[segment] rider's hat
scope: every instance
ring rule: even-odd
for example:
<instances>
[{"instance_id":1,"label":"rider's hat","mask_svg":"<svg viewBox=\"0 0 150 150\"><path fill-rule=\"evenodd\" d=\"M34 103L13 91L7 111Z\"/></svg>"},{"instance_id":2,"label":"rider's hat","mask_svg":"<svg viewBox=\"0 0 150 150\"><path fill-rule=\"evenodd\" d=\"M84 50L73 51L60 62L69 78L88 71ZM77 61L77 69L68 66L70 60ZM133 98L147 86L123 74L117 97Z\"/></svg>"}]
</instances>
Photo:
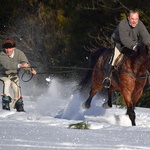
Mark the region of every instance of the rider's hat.
<instances>
[{"instance_id":1,"label":"rider's hat","mask_svg":"<svg viewBox=\"0 0 150 150\"><path fill-rule=\"evenodd\" d=\"M16 46L14 40L13 40L8 39L4 41L2 45L2 48L14 48Z\"/></svg>"}]
</instances>

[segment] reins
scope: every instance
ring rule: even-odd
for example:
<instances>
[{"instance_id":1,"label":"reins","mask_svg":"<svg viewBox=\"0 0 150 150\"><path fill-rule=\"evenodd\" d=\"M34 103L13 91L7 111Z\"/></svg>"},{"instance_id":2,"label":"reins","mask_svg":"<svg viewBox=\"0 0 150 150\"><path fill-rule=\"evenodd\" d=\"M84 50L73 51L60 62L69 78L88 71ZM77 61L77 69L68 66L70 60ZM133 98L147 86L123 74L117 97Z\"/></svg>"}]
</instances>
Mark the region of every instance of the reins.
<instances>
[{"instance_id":1,"label":"reins","mask_svg":"<svg viewBox=\"0 0 150 150\"><path fill-rule=\"evenodd\" d=\"M57 71L53 71L41 72L37 72L37 74L57 74L68 73L72 73L78 70L83 70L87 71L88 70L93 70L91 71L95 70L99 70L97 71L102 70L104 69L98 69L90 68L86 68L82 67L84 68L80 67L69 67L59 66L57 67L53 66L49 66L49 68L56 69L71 69L69 70L65 70ZM26 80L24 78L25 74L27 74L25 71L24 72L21 76L22 81L25 82L29 82L33 77L33 75L29 74L30 76L30 78ZM29 67L32 68L38 68L35 66L31 66L33 67Z\"/></svg>"},{"instance_id":2,"label":"reins","mask_svg":"<svg viewBox=\"0 0 150 150\"><path fill-rule=\"evenodd\" d=\"M132 72L127 70L122 67L121 66L120 71L125 72L137 79L138 78L145 78L149 76L150 76L149 72L150 72L144 64L143 66L146 70L144 74L140 76L137 75ZM141 64L142 64L142 63L141 62Z\"/></svg>"},{"instance_id":3,"label":"reins","mask_svg":"<svg viewBox=\"0 0 150 150\"><path fill-rule=\"evenodd\" d=\"M21 76L22 81L24 82L28 82L33 78L33 74L29 75L31 76L28 80L24 80L24 78L23 78L26 73L25 71Z\"/></svg>"},{"instance_id":4,"label":"reins","mask_svg":"<svg viewBox=\"0 0 150 150\"><path fill-rule=\"evenodd\" d=\"M124 72L132 76L137 79L138 78L147 78L145 77L149 76L148 70L146 68L146 73L140 76L135 75L134 73L123 68L122 67L120 71Z\"/></svg>"},{"instance_id":5,"label":"reins","mask_svg":"<svg viewBox=\"0 0 150 150\"><path fill-rule=\"evenodd\" d=\"M71 72L72 73L73 71L57 71L57 72L38 72L37 74L61 74L61 73L68 73ZM28 79L27 80L24 80L24 75L28 73L25 72L21 75L21 78L23 82L29 82L33 78L34 75L33 74L29 74L31 77ZM75 70L74 70L75 71Z\"/></svg>"}]
</instances>

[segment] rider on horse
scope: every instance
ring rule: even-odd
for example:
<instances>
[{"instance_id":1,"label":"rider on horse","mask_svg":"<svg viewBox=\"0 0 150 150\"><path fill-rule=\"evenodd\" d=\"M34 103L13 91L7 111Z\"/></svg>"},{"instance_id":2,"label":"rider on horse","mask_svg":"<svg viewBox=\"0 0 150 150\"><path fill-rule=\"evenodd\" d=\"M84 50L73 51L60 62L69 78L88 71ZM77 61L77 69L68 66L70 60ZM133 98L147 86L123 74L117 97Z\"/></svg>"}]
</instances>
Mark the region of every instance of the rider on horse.
<instances>
[{"instance_id":1,"label":"rider on horse","mask_svg":"<svg viewBox=\"0 0 150 150\"><path fill-rule=\"evenodd\" d=\"M103 81L103 85L105 88L109 88L111 84L111 79L112 72L114 69L114 64L119 55L122 51L125 46L126 48L134 51L137 52L138 48L139 47L141 43L145 45L149 43L150 43L150 35L144 24L139 19L139 13L136 11L130 10L128 17L122 20L119 24L117 28L112 35L112 40L115 46L114 51L111 58L110 58L108 70Z\"/></svg>"}]
</instances>

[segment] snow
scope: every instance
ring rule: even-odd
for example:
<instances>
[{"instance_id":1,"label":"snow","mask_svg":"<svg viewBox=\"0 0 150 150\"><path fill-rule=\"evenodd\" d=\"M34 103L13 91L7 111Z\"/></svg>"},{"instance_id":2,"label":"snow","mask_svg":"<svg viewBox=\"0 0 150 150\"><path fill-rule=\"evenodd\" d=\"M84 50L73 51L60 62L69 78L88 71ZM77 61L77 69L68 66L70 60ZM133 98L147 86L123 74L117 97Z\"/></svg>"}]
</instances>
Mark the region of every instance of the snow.
<instances>
[{"instance_id":1,"label":"snow","mask_svg":"<svg viewBox=\"0 0 150 150\"><path fill-rule=\"evenodd\" d=\"M83 102L87 99L88 95L81 95L77 92L74 92L72 87L77 84L74 82L63 82L57 79L53 79L50 84L47 93L46 93L35 100L31 100L30 97L24 97L24 103L26 112L17 112L13 109L10 111L2 110L0 105L0 150L61 150L128 150L150 150L150 109L146 108L135 108L136 116L136 122L137 126L132 126L128 116L125 115L127 109L120 109L119 107L113 106L113 108L105 110L102 106L103 102L104 102L103 98L98 95L94 97L91 108L85 111L81 106ZM76 129L67 127L73 123L78 123L80 122L85 122L90 124L90 129L86 130Z\"/></svg>"}]
</instances>

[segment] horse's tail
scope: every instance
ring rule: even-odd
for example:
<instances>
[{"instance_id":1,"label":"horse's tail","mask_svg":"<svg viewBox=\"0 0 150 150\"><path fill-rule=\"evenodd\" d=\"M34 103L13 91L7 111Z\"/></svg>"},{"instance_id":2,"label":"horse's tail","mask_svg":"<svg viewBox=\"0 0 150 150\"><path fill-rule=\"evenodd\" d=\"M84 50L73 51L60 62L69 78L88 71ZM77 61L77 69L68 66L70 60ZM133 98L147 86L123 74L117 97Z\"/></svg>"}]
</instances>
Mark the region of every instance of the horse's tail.
<instances>
[{"instance_id":1,"label":"horse's tail","mask_svg":"<svg viewBox=\"0 0 150 150\"><path fill-rule=\"evenodd\" d=\"M81 81L78 86L78 90L82 91L89 87L89 86L91 83L92 76L93 70L94 67L98 59L103 52L104 52L105 48L101 48L103 49L98 49L98 50L91 54L89 60L90 60L89 63L89 67L88 68L85 76Z\"/></svg>"}]
</instances>

